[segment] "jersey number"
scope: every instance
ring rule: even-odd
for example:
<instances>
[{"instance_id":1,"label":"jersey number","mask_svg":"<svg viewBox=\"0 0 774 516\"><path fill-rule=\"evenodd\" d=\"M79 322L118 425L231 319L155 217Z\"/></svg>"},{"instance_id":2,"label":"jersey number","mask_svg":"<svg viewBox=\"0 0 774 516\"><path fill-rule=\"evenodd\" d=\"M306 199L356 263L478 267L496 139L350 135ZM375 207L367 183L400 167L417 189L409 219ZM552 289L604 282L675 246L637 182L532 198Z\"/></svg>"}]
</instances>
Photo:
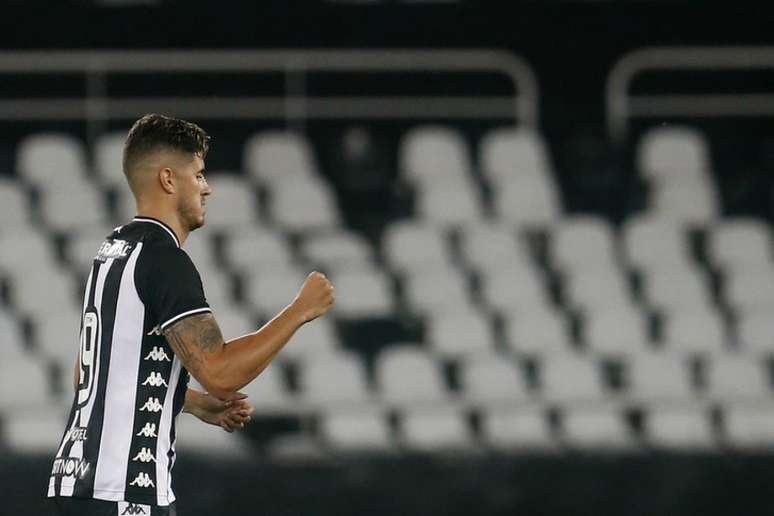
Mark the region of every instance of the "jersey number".
<instances>
[{"instance_id":1,"label":"jersey number","mask_svg":"<svg viewBox=\"0 0 774 516\"><path fill-rule=\"evenodd\" d=\"M84 315L83 320L83 324L80 341L80 382L78 388L77 406L82 407L87 403L91 396L94 384L94 376L97 352L98 332L98 318L96 313L88 310Z\"/></svg>"}]
</instances>

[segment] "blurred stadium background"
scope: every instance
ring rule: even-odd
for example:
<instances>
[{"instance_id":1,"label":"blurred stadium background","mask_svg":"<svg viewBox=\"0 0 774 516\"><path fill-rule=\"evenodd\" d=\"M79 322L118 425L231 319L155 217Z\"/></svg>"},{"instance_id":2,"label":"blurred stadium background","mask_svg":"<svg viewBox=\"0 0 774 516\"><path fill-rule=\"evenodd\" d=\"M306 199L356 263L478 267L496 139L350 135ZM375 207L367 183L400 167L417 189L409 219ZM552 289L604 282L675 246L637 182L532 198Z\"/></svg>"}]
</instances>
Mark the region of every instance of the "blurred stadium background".
<instances>
[{"instance_id":1,"label":"blurred stadium background","mask_svg":"<svg viewBox=\"0 0 774 516\"><path fill-rule=\"evenodd\" d=\"M772 398L774 271L771 228L774 187L774 51L770 12L761 6L681 1L598 2L336 1L229 3L108 0L101 2L7 2L0 24L0 399L0 514L43 514L48 468L69 407L83 273L105 233L134 214L120 168L121 143L131 121L150 111L196 120L213 136L207 225L185 244L201 272L208 297L228 339L255 328L290 300L308 269L324 270L338 288L333 314L304 328L268 370L246 389L257 409L255 421L243 435L230 435L181 415L175 476L181 514L539 515L544 514L773 514L766 481L774 475L774 404Z\"/></svg>"}]
</instances>

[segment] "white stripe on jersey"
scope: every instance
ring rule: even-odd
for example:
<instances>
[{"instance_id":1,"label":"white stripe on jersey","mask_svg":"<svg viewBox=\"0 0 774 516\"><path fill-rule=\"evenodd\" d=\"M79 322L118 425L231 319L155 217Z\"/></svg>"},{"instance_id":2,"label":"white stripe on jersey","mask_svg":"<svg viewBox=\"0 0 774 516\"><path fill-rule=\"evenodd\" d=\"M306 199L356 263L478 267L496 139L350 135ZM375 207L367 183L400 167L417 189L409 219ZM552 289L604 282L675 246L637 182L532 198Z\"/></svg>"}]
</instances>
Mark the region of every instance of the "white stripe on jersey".
<instances>
[{"instance_id":1,"label":"white stripe on jersey","mask_svg":"<svg viewBox=\"0 0 774 516\"><path fill-rule=\"evenodd\" d=\"M92 392L88 401L87 405L80 410L79 417L74 418L74 427L83 427L87 426L92 413L93 406L97 396L94 390L97 386L97 381L101 367L100 353L101 345L98 344L94 357L94 361L96 365L92 373ZM102 303L105 281L114 261L112 259L105 262L99 269L96 281L94 301L94 306L100 308ZM72 496L76 479L76 477L62 477L60 493L63 496ZM80 440L73 443L68 457L79 459L83 458L83 441ZM98 334L95 342L101 343L102 323L98 324ZM83 379L84 372L81 368L79 371L80 378ZM88 289L85 294L88 298Z\"/></svg>"},{"instance_id":2,"label":"white stripe on jersey","mask_svg":"<svg viewBox=\"0 0 774 516\"><path fill-rule=\"evenodd\" d=\"M187 316L199 313L211 312L211 309L208 307L200 308L184 312L173 317L168 320L160 325L158 326L162 332L170 325L175 322Z\"/></svg>"},{"instance_id":3,"label":"white stripe on jersey","mask_svg":"<svg viewBox=\"0 0 774 516\"><path fill-rule=\"evenodd\" d=\"M135 398L138 379L145 310L134 283L134 275L136 263L142 248L142 243L139 243L128 259L120 283L116 313L121 315L115 319L109 369L105 392L104 419L100 445L94 480L94 496L103 500L116 501L123 501L127 472L126 465L129 458L133 429L131 423L134 419Z\"/></svg>"},{"instance_id":4,"label":"white stripe on jersey","mask_svg":"<svg viewBox=\"0 0 774 516\"><path fill-rule=\"evenodd\" d=\"M169 465L169 458L166 451L170 449L170 436L172 420L174 395L181 371L181 363L176 354L173 359L169 385L173 387L168 388L165 396L159 428L158 438L156 444L156 481L157 503L162 506L162 499L164 503L171 503L174 499L171 487L171 479L168 479Z\"/></svg>"}]
</instances>

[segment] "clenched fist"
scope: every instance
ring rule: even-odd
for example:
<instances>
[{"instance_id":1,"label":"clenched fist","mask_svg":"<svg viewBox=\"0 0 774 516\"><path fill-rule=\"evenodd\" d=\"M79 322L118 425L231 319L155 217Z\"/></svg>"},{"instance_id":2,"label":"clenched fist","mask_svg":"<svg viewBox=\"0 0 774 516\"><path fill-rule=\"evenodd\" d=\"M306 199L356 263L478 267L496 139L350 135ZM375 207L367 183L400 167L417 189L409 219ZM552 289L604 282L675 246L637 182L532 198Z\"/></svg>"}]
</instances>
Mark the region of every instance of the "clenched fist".
<instances>
[{"instance_id":1,"label":"clenched fist","mask_svg":"<svg viewBox=\"0 0 774 516\"><path fill-rule=\"evenodd\" d=\"M302 315L304 322L308 322L328 312L335 300L335 289L331 283L324 274L315 271L308 275L303 284L293 303Z\"/></svg>"}]
</instances>

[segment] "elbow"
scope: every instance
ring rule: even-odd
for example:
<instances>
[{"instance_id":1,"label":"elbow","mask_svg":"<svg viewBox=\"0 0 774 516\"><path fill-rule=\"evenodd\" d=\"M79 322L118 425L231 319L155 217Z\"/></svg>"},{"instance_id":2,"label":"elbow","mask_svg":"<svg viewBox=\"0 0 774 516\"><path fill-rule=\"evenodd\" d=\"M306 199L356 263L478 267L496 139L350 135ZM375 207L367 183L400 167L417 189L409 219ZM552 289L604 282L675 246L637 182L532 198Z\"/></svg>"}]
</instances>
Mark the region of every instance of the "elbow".
<instances>
[{"instance_id":1,"label":"elbow","mask_svg":"<svg viewBox=\"0 0 774 516\"><path fill-rule=\"evenodd\" d=\"M203 379L196 378L207 391L210 395L222 401L228 401L240 397L237 392L240 386L233 383L221 376L211 375Z\"/></svg>"}]
</instances>

